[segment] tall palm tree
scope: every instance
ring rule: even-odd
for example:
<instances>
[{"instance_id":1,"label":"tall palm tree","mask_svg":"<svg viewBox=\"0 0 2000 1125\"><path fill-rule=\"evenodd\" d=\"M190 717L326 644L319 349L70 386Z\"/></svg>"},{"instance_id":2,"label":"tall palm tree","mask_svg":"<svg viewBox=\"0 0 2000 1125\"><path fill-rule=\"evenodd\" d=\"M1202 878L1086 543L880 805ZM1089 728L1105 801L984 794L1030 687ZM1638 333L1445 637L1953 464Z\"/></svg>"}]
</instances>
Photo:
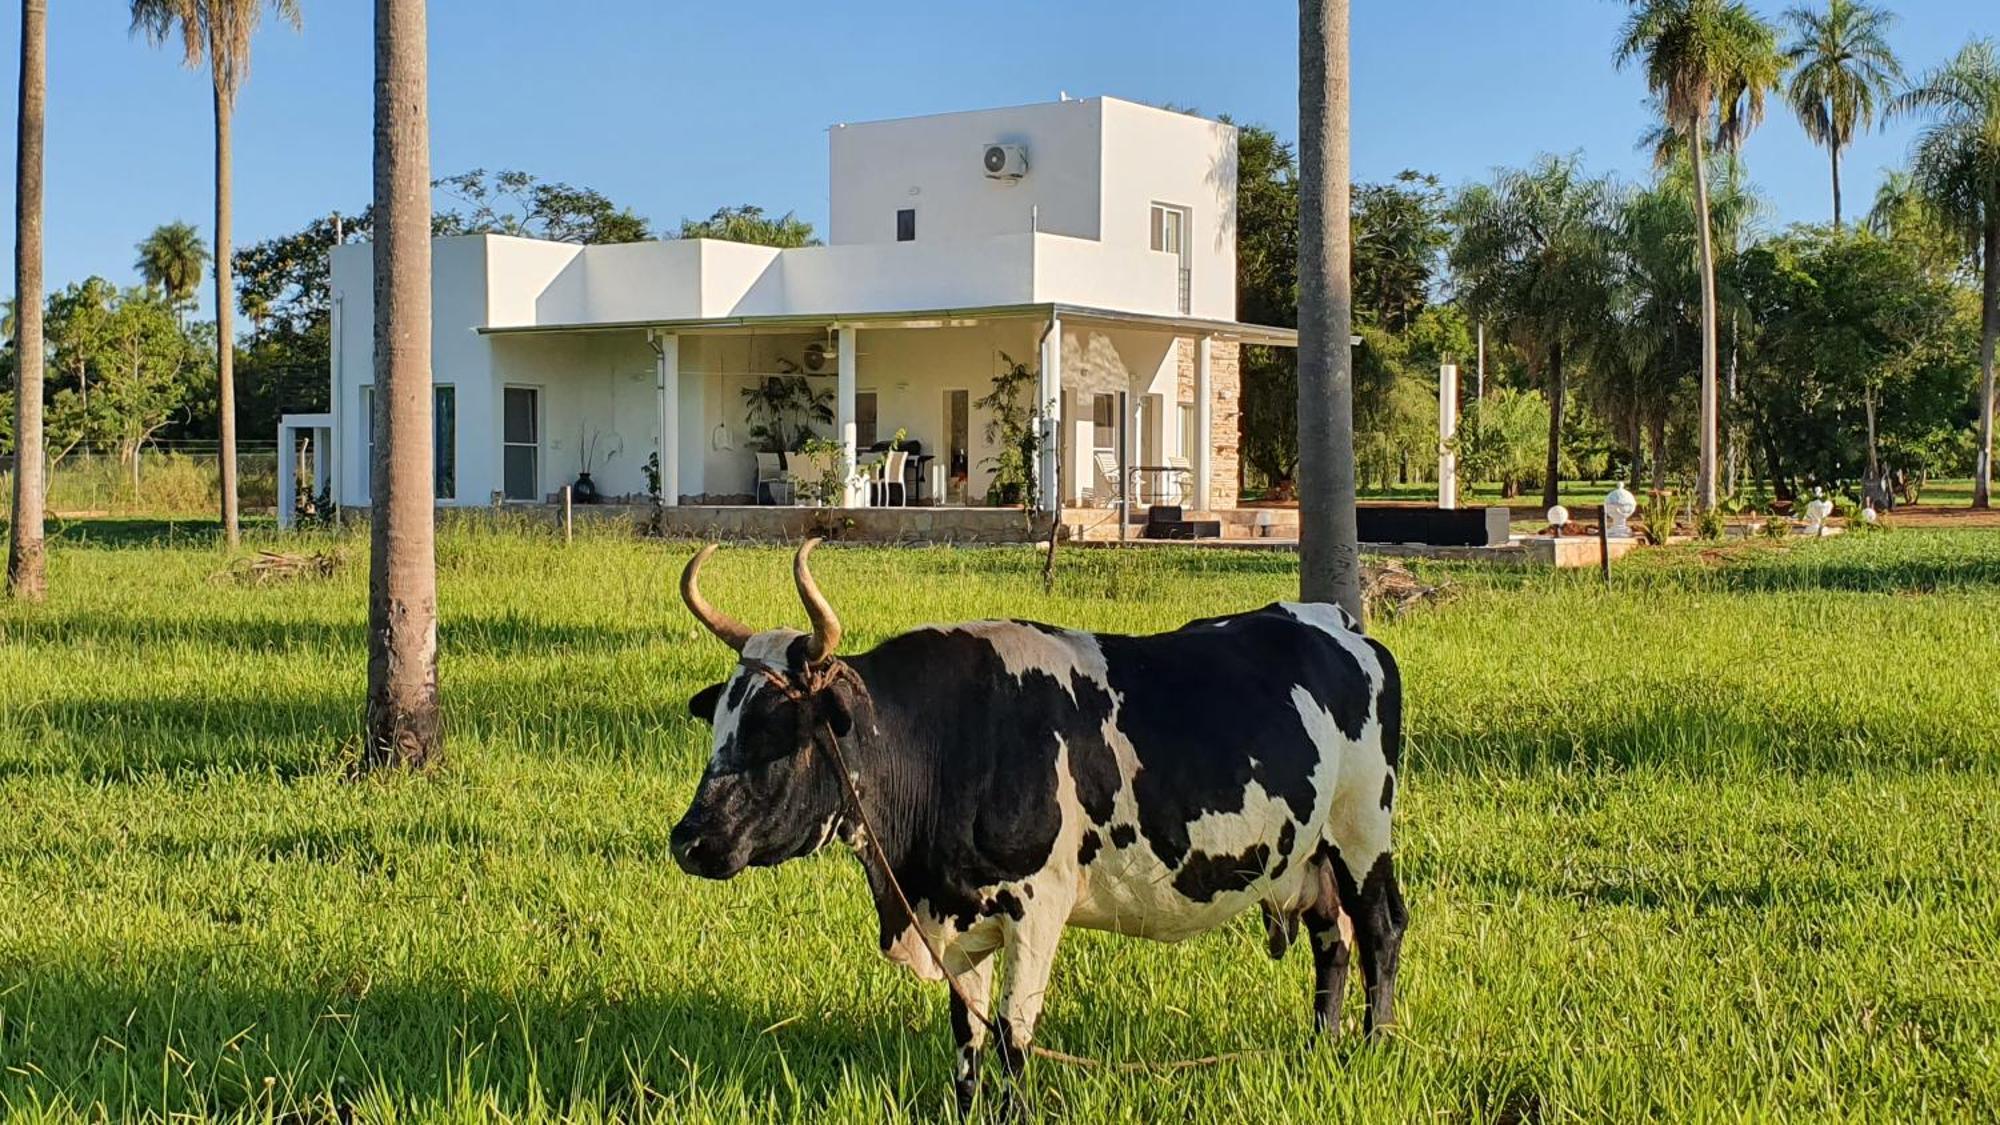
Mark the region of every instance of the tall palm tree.
<instances>
[{"instance_id":1,"label":"tall palm tree","mask_svg":"<svg viewBox=\"0 0 2000 1125\"><path fill-rule=\"evenodd\" d=\"M235 101L250 68L252 38L266 6L296 29L302 22L299 0L131 0L131 27L157 46L178 38L186 65L193 69L206 60L211 73L215 135L215 243L214 247L219 436L220 513L228 545L235 547L240 540L235 452L236 427L233 376L232 286L232 118Z\"/></svg>"},{"instance_id":2,"label":"tall palm tree","mask_svg":"<svg viewBox=\"0 0 2000 1125\"><path fill-rule=\"evenodd\" d=\"M1656 491L1667 486L1666 437L1677 403L1682 402L1690 374L1697 370L1700 345L1700 276L1692 171L1685 152L1673 157L1655 182L1622 198L1617 209L1616 282L1613 323L1593 351L1593 368L1604 376L1594 390L1603 415L1627 420L1626 438L1640 463L1645 439L1652 441L1651 484ZM1724 258L1733 256L1759 207L1737 160L1711 157L1712 224Z\"/></svg>"},{"instance_id":3,"label":"tall palm tree","mask_svg":"<svg viewBox=\"0 0 2000 1125\"><path fill-rule=\"evenodd\" d=\"M177 221L159 226L136 246L137 256L135 266L146 285L161 292L177 310L185 308L193 301L203 270L209 259L208 250L193 224Z\"/></svg>"},{"instance_id":4,"label":"tall palm tree","mask_svg":"<svg viewBox=\"0 0 2000 1125\"><path fill-rule=\"evenodd\" d=\"M1349 0L1300 0L1298 322L1298 405L1301 598L1308 602L1339 603L1358 621L1362 617L1352 419L1353 414L1351 232Z\"/></svg>"},{"instance_id":5,"label":"tall palm tree","mask_svg":"<svg viewBox=\"0 0 2000 1125\"><path fill-rule=\"evenodd\" d=\"M45 355L43 336L43 204L46 77L46 0L23 0L18 104L15 287L13 330L16 372L14 476L6 587L12 597L35 602L45 596L43 374Z\"/></svg>"},{"instance_id":6,"label":"tall palm tree","mask_svg":"<svg viewBox=\"0 0 2000 1125\"><path fill-rule=\"evenodd\" d=\"M374 287L375 420L370 573L368 681L365 760L369 766L425 766L441 756L442 732L437 693L437 626L432 439L431 304L431 207L424 0L375 0Z\"/></svg>"},{"instance_id":7,"label":"tall palm tree","mask_svg":"<svg viewBox=\"0 0 2000 1125\"><path fill-rule=\"evenodd\" d=\"M1702 276L1701 423L1697 503L1704 512L1717 504L1719 427L1718 326L1715 259L1705 152L1712 134L1714 147L1734 151L1761 120L1766 92L1777 88L1784 69L1774 30L1741 0L1631 0L1632 9L1614 54L1619 66L1639 64L1669 128L1689 145L1694 173Z\"/></svg>"},{"instance_id":8,"label":"tall palm tree","mask_svg":"<svg viewBox=\"0 0 2000 1125\"><path fill-rule=\"evenodd\" d=\"M1895 21L1894 13L1858 0L1828 0L1825 11L1796 6L1783 13L1795 36L1784 52L1792 71L1785 95L1811 141L1828 149L1831 165L1834 226L1842 225L1841 156L1859 130L1873 126L1879 102L1885 105L1903 80L1902 68L1885 36Z\"/></svg>"},{"instance_id":9,"label":"tall palm tree","mask_svg":"<svg viewBox=\"0 0 2000 1125\"><path fill-rule=\"evenodd\" d=\"M1503 170L1492 185L1475 185L1461 193L1452 210L1458 235L1449 255L1467 307L1475 319L1498 327L1516 346L1545 389L1550 409L1544 499L1551 507L1558 502L1561 432L1571 366L1593 348L1606 329L1613 296L1617 193L1610 181L1586 176L1575 158L1546 157L1527 170Z\"/></svg>"},{"instance_id":10,"label":"tall palm tree","mask_svg":"<svg viewBox=\"0 0 2000 1125\"><path fill-rule=\"evenodd\" d=\"M1996 349L2000 347L2000 54L1992 40L1973 40L1948 63L1925 74L1890 106L1896 115L1927 115L1930 119L1913 147L1911 172L1917 192L1935 216L1961 236L1983 273L1981 367L1978 411L1979 427L1973 506L1990 507L1993 466Z\"/></svg>"}]
</instances>

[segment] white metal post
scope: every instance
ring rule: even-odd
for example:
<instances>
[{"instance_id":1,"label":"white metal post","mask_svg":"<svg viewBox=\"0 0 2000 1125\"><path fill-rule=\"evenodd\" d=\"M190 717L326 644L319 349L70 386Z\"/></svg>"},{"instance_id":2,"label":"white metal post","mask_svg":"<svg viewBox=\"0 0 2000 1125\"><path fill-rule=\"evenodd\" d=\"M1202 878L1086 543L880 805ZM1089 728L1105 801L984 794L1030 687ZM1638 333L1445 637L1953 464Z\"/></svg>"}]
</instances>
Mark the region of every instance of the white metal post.
<instances>
[{"instance_id":1,"label":"white metal post","mask_svg":"<svg viewBox=\"0 0 2000 1125\"><path fill-rule=\"evenodd\" d=\"M1211 371L1212 337L1202 336L1197 339L1194 372L1195 419L1193 508L1203 510L1211 509L1212 450L1214 445L1212 429L1212 375Z\"/></svg>"},{"instance_id":2,"label":"white metal post","mask_svg":"<svg viewBox=\"0 0 2000 1125\"><path fill-rule=\"evenodd\" d=\"M836 330L837 350L836 421L838 439L842 449L840 471L843 482L842 507L861 507L865 499L865 482L857 488L858 466L856 401L857 393L857 329L840 327Z\"/></svg>"},{"instance_id":3,"label":"white metal post","mask_svg":"<svg viewBox=\"0 0 2000 1125\"><path fill-rule=\"evenodd\" d=\"M1061 384L1062 329L1060 318L1052 315L1047 332L1042 341L1034 414L1039 419L1040 445L1037 460L1037 495L1028 499L1044 512L1054 512L1059 506L1059 428Z\"/></svg>"},{"instance_id":4,"label":"white metal post","mask_svg":"<svg viewBox=\"0 0 2000 1125\"><path fill-rule=\"evenodd\" d=\"M654 332L652 336L657 358L657 376L659 437L657 445L658 467L662 504L669 507L678 506L680 493L679 468L679 343L677 334Z\"/></svg>"},{"instance_id":5,"label":"white metal post","mask_svg":"<svg viewBox=\"0 0 2000 1125\"><path fill-rule=\"evenodd\" d=\"M1453 445L1458 425L1458 367L1454 364L1443 364L1440 369L1439 392L1439 508L1449 510L1458 508L1458 483L1456 475L1456 458Z\"/></svg>"},{"instance_id":6,"label":"white metal post","mask_svg":"<svg viewBox=\"0 0 2000 1125\"><path fill-rule=\"evenodd\" d=\"M278 427L277 438L278 459L277 468L277 501L276 510L277 522L280 529L289 529L292 525L296 491L296 471L297 451L291 439L292 429L281 420Z\"/></svg>"}]
</instances>

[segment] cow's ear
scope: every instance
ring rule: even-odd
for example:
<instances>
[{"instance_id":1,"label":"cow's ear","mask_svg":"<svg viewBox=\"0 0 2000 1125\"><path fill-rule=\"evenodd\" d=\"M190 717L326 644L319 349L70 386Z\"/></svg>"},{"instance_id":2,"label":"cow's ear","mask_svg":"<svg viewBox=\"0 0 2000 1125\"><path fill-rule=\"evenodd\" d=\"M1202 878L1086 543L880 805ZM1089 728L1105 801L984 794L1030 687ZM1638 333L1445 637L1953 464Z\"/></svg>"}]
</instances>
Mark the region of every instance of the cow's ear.
<instances>
[{"instance_id":1,"label":"cow's ear","mask_svg":"<svg viewBox=\"0 0 2000 1125\"><path fill-rule=\"evenodd\" d=\"M844 738L852 731L854 723L851 703L844 688L838 686L818 693L814 699L820 720L828 726L837 738Z\"/></svg>"},{"instance_id":2,"label":"cow's ear","mask_svg":"<svg viewBox=\"0 0 2000 1125\"><path fill-rule=\"evenodd\" d=\"M725 686L722 682L700 690L689 700L688 707L690 715L713 725L716 706Z\"/></svg>"}]
</instances>

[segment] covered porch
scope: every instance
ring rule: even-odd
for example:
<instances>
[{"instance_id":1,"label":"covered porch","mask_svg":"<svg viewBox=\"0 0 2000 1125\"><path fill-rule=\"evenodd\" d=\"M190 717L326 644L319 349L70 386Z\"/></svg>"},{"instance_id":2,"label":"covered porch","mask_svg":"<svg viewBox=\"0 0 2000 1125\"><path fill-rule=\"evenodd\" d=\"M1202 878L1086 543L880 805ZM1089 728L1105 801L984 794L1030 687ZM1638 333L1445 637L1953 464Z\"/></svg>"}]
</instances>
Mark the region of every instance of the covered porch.
<instances>
[{"instance_id":1,"label":"covered porch","mask_svg":"<svg viewBox=\"0 0 2000 1125\"><path fill-rule=\"evenodd\" d=\"M605 498L658 499L667 509L786 507L857 509L884 506L984 510L1025 526L1022 508L1120 510L1157 502L1201 509L1234 507L1235 343L1294 345L1293 332L1229 322L1037 304L974 309L489 328L500 394L532 390L535 439L547 438L548 462L535 471L536 487L554 495L587 467ZM652 418L634 417L647 366ZM1216 353L1226 349L1226 394L1218 394ZM526 432L523 424L509 423L510 442ZM1226 480L1217 473L1218 450L1225 454ZM575 468L559 464L566 445Z\"/></svg>"}]
</instances>

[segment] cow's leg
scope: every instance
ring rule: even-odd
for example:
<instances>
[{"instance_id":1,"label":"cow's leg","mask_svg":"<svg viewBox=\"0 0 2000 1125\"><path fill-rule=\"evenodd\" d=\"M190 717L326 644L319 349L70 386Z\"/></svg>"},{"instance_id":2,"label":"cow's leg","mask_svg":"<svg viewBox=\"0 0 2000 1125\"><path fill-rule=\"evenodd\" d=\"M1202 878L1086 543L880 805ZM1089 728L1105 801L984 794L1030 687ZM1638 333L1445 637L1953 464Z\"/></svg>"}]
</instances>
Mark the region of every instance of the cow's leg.
<instances>
[{"instance_id":1,"label":"cow's leg","mask_svg":"<svg viewBox=\"0 0 2000 1125\"><path fill-rule=\"evenodd\" d=\"M1315 864L1311 877L1316 888L1315 898L1304 913L1312 950L1314 968L1313 1023L1315 1032L1331 1037L1339 1035L1341 1012L1350 965L1353 936L1351 925L1342 909L1331 862L1322 861Z\"/></svg>"},{"instance_id":2,"label":"cow's leg","mask_svg":"<svg viewBox=\"0 0 2000 1125\"><path fill-rule=\"evenodd\" d=\"M960 946L954 946L944 952L951 988L950 1019L957 1055L954 1070L954 1091L961 1114L969 1110L979 1088L981 1054L989 1038L990 996L994 964L989 949L969 954Z\"/></svg>"},{"instance_id":3,"label":"cow's leg","mask_svg":"<svg viewBox=\"0 0 2000 1125\"><path fill-rule=\"evenodd\" d=\"M1068 914L1068 906L1051 901L1055 896L1044 894L1034 901L1022 918L1008 928L1005 948L1006 972L1002 990L998 1028L1000 1055L1010 1077L1019 1075L1034 1034Z\"/></svg>"},{"instance_id":4,"label":"cow's leg","mask_svg":"<svg viewBox=\"0 0 2000 1125\"><path fill-rule=\"evenodd\" d=\"M1391 815L1386 786L1379 782L1348 787L1343 778L1343 791L1338 795L1328 827L1332 846L1329 858L1341 906L1351 922L1366 989L1367 1029L1372 1032L1393 1023L1395 982L1402 936L1407 924L1407 912L1396 881L1391 852Z\"/></svg>"}]
</instances>

